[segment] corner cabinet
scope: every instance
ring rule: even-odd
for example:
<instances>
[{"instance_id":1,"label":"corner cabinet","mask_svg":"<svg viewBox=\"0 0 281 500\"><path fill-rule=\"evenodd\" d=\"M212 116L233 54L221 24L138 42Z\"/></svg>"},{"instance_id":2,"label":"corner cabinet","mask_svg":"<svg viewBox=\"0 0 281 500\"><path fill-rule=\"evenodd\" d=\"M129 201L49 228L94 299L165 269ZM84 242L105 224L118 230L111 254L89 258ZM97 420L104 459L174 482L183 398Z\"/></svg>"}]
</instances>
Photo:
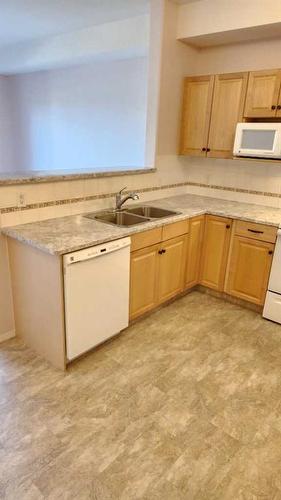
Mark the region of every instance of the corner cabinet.
<instances>
[{"instance_id":1,"label":"corner cabinet","mask_svg":"<svg viewBox=\"0 0 281 500\"><path fill-rule=\"evenodd\" d=\"M197 285L199 281L201 258L202 249L204 233L205 216L199 216L190 220L190 228L189 233L186 238L186 261L185 280L184 284L186 289L191 288Z\"/></svg>"},{"instance_id":2,"label":"corner cabinet","mask_svg":"<svg viewBox=\"0 0 281 500\"><path fill-rule=\"evenodd\" d=\"M248 77L248 73L233 73L224 75L193 77L185 78L184 87L181 141L180 154L184 155L227 158L232 156L236 124L242 120L246 94Z\"/></svg>"},{"instance_id":3,"label":"corner cabinet","mask_svg":"<svg viewBox=\"0 0 281 500\"><path fill-rule=\"evenodd\" d=\"M204 234L204 242L202 254L202 259L200 277L200 284L218 291L222 291L223 289L227 262L231 232L232 220L227 218L207 215Z\"/></svg>"}]
</instances>

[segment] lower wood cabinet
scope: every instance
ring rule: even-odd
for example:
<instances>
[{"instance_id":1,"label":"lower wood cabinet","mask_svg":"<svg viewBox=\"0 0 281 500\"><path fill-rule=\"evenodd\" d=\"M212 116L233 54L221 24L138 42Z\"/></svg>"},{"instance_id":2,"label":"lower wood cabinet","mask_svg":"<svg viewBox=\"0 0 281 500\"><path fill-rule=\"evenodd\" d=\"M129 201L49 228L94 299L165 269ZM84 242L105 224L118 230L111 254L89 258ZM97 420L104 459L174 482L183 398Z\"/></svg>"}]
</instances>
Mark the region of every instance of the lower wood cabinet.
<instances>
[{"instance_id":1,"label":"lower wood cabinet","mask_svg":"<svg viewBox=\"0 0 281 500\"><path fill-rule=\"evenodd\" d=\"M130 318L133 319L156 307L157 303L157 290L158 268L159 245L157 244L131 253L130 290Z\"/></svg>"},{"instance_id":2,"label":"lower wood cabinet","mask_svg":"<svg viewBox=\"0 0 281 500\"><path fill-rule=\"evenodd\" d=\"M229 294L254 303L259 305L263 305L265 299L274 248L274 244L240 236L236 234L233 238L232 247L230 256L228 273L225 290Z\"/></svg>"},{"instance_id":3,"label":"lower wood cabinet","mask_svg":"<svg viewBox=\"0 0 281 500\"><path fill-rule=\"evenodd\" d=\"M201 256L204 232L205 216L199 216L191 219L190 224L190 228L189 233L186 238L186 260L185 279L184 284L185 288L190 288L197 285L199 281L200 270Z\"/></svg>"},{"instance_id":4,"label":"lower wood cabinet","mask_svg":"<svg viewBox=\"0 0 281 500\"><path fill-rule=\"evenodd\" d=\"M186 237L183 235L163 242L131 253L130 301L130 320L134 319L173 297L183 290L185 261L185 251Z\"/></svg>"},{"instance_id":5,"label":"lower wood cabinet","mask_svg":"<svg viewBox=\"0 0 281 500\"><path fill-rule=\"evenodd\" d=\"M174 238L163 243L159 255L159 263L158 296L158 302L161 303L170 299L179 293L183 290L184 278L185 254L185 245L186 241L185 236L179 236L181 237Z\"/></svg>"},{"instance_id":6,"label":"lower wood cabinet","mask_svg":"<svg viewBox=\"0 0 281 500\"><path fill-rule=\"evenodd\" d=\"M230 241L232 220L227 218L208 215L207 214L206 219L204 235L204 242L202 252L202 258L200 276L200 284L219 291L223 290Z\"/></svg>"},{"instance_id":7,"label":"lower wood cabinet","mask_svg":"<svg viewBox=\"0 0 281 500\"><path fill-rule=\"evenodd\" d=\"M132 320L174 297L181 293L184 289L188 289L200 284L218 291L224 291L228 294L259 305L264 303L271 265L277 228L270 226L238 220L234 222L228 218L218 216L204 215L192 218L188 221L182 221L135 235L132 240L130 297L130 319Z\"/></svg>"}]
</instances>

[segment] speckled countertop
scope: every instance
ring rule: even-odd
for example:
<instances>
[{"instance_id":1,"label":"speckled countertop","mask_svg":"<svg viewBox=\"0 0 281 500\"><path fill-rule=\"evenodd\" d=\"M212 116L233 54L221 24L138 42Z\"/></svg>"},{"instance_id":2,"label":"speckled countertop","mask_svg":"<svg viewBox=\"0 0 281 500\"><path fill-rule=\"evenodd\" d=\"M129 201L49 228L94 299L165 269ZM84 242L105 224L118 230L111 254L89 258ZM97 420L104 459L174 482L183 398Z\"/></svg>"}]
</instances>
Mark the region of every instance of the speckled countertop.
<instances>
[{"instance_id":1,"label":"speckled countertop","mask_svg":"<svg viewBox=\"0 0 281 500\"><path fill-rule=\"evenodd\" d=\"M4 234L49 253L55 255L61 255L102 243L128 236L142 231L206 213L216 215L271 225L279 227L281 223L281 209L252 204L243 203L201 196L185 194L143 203L148 205L171 209L182 214L164 219L160 219L143 223L132 227L117 227L90 219L86 218L82 215L65 217L4 228L1 230Z\"/></svg>"}]
</instances>

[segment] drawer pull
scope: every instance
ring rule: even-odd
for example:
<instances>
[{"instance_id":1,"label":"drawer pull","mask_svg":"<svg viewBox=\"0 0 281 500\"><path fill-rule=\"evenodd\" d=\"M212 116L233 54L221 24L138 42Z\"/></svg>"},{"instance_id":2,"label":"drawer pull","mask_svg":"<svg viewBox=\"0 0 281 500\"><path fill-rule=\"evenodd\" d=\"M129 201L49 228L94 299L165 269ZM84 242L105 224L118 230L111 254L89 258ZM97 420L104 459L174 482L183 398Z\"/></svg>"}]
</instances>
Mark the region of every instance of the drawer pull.
<instances>
[{"instance_id":1,"label":"drawer pull","mask_svg":"<svg viewBox=\"0 0 281 500\"><path fill-rule=\"evenodd\" d=\"M267 253L270 255L274 254L273 253L273 251L271 250Z\"/></svg>"},{"instance_id":2,"label":"drawer pull","mask_svg":"<svg viewBox=\"0 0 281 500\"><path fill-rule=\"evenodd\" d=\"M265 231L250 229L248 227L248 231L256 234L263 234L264 232Z\"/></svg>"},{"instance_id":3,"label":"drawer pull","mask_svg":"<svg viewBox=\"0 0 281 500\"><path fill-rule=\"evenodd\" d=\"M273 110L275 110L277 106L276 105L272 105L271 108Z\"/></svg>"},{"instance_id":4,"label":"drawer pull","mask_svg":"<svg viewBox=\"0 0 281 500\"><path fill-rule=\"evenodd\" d=\"M228 223L226 226L226 229L230 229L230 225Z\"/></svg>"},{"instance_id":5,"label":"drawer pull","mask_svg":"<svg viewBox=\"0 0 281 500\"><path fill-rule=\"evenodd\" d=\"M166 250L164 249L162 249L158 251L158 255L159 253L161 255L166 253Z\"/></svg>"}]
</instances>

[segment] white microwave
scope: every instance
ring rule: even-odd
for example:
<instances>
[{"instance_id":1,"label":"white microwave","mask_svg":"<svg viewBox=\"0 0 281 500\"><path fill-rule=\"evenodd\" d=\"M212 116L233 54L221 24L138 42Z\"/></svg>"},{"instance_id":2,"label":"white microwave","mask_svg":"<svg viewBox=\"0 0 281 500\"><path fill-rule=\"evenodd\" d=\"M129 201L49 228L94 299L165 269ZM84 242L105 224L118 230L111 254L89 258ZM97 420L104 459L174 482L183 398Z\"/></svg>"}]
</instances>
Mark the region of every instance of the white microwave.
<instances>
[{"instance_id":1,"label":"white microwave","mask_svg":"<svg viewBox=\"0 0 281 500\"><path fill-rule=\"evenodd\" d=\"M266 158L281 158L281 123L264 123L257 122L253 123L238 123L236 129L234 148L233 154L236 156Z\"/></svg>"}]
</instances>

